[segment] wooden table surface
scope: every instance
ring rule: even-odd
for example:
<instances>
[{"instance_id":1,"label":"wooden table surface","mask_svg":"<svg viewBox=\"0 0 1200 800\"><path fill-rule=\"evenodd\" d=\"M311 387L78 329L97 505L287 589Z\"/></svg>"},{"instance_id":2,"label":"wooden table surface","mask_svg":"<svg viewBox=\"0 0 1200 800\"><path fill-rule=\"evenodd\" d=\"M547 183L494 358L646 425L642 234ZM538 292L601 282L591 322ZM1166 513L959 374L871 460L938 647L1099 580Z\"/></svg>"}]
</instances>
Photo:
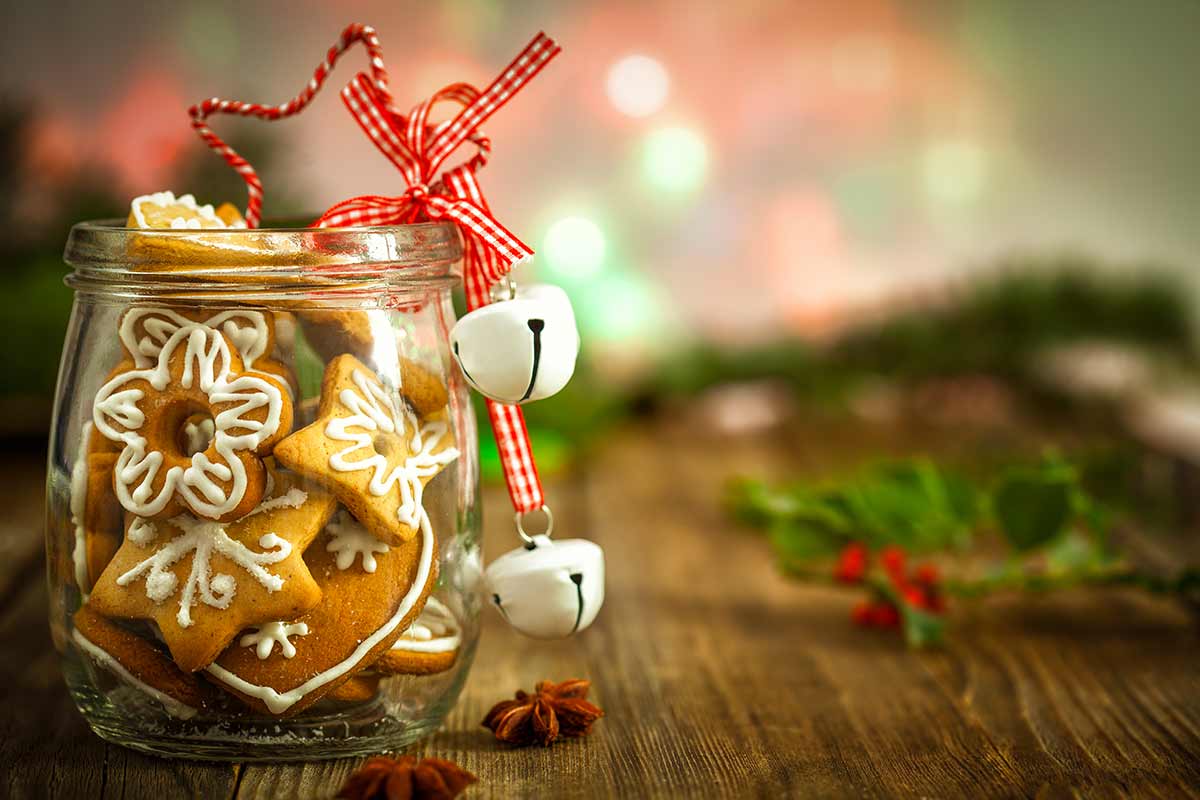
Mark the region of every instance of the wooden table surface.
<instances>
[{"instance_id":1,"label":"wooden table surface","mask_svg":"<svg viewBox=\"0 0 1200 800\"><path fill-rule=\"evenodd\" d=\"M1128 591L989 600L978 608L956 610L952 642L941 652L909 653L895 635L855 629L847 620L855 593L791 583L775 572L763 540L732 527L719 508L720 484L733 473L784 474L798 462L821 463L820 445L797 433L726 440L677 422L641 426L613 436L582 468L549 484L561 536L587 535L605 546L609 567L607 604L592 630L572 641L546 644L523 639L489 614L473 672L444 729L412 752L453 759L480 777L467 797L1088 797L1200 795L1200 646L1193 621L1177 606ZM41 534L43 465L37 453L10 455L0 497L5 513L0 531L0 797L249 798L331 797L359 760L277 765L204 764L161 760L105 744L90 733L67 697L47 630ZM542 749L504 750L478 724L491 704L540 679L590 678L595 699L607 712L590 737ZM492 489L486 497L490 555L508 548L506 497Z\"/></svg>"}]
</instances>

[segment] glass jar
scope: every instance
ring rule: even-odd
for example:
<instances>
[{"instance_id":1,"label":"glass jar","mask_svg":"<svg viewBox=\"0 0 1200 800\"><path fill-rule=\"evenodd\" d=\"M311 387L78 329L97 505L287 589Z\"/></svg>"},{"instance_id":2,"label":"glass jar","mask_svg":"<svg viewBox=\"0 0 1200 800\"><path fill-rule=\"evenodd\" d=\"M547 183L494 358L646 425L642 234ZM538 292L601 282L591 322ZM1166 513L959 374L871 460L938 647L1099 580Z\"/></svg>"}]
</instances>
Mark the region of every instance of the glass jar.
<instances>
[{"instance_id":1,"label":"glass jar","mask_svg":"<svg viewBox=\"0 0 1200 800\"><path fill-rule=\"evenodd\" d=\"M451 292L462 250L456 229L442 224L342 229L138 230L104 222L75 225L65 249L75 301L62 358L48 460L47 541L51 626L70 694L94 731L105 739L144 751L179 757L249 760L305 759L363 754L398 748L437 729L456 700L469 670L478 633L480 559L476 427L464 380L451 362L447 338L454 321Z\"/></svg>"}]
</instances>

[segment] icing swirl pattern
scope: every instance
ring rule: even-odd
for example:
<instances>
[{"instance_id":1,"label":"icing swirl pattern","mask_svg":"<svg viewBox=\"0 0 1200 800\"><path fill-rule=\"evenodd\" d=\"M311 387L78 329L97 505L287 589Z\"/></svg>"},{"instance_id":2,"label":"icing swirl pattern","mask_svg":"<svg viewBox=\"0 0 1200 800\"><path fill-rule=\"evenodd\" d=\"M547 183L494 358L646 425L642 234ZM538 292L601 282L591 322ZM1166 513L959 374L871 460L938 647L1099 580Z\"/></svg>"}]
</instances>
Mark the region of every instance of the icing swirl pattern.
<instances>
[{"instance_id":1,"label":"icing swirl pattern","mask_svg":"<svg viewBox=\"0 0 1200 800\"><path fill-rule=\"evenodd\" d=\"M213 553L218 553L239 566L271 592L279 591L284 586L284 580L265 567L283 561L292 551L292 544L273 533L264 534L257 542L264 551L256 553L228 535L220 523L197 519L184 515L171 520L171 524L184 531L117 578L116 584L124 587L144 577L146 596L157 603L164 602L180 590L178 578L172 570L173 565L191 553L192 563L190 572L182 588L176 620L180 627L186 628L192 625L191 611L196 601L221 610L228 608L236 592L237 584L234 577L225 573L211 574L210 560Z\"/></svg>"},{"instance_id":2,"label":"icing swirl pattern","mask_svg":"<svg viewBox=\"0 0 1200 800\"><path fill-rule=\"evenodd\" d=\"M449 432L446 420L430 420L421 425L412 410L405 406L400 413L389 393L356 368L351 376L357 391L347 387L339 393L338 400L350 415L330 419L324 433L330 440L347 442L348 446L330 455L329 466L336 471L349 472L369 469L373 472L367 489L372 495L382 497L398 486L401 500L397 513L400 522L416 530L429 523L422 503L424 482L458 457L458 451L451 447L437 449ZM375 449L374 438L376 432L403 435L406 424L411 433L407 443L410 452L403 463L391 467L388 457Z\"/></svg>"},{"instance_id":3,"label":"icing swirl pattern","mask_svg":"<svg viewBox=\"0 0 1200 800\"><path fill-rule=\"evenodd\" d=\"M245 456L260 449L280 431L284 405L283 391L275 381L252 371L241 372L224 334L204 324L188 323L174 331L158 351L156 364L117 374L98 391L94 404L93 422L103 435L124 445L115 467L115 489L122 506L140 517L153 517L163 512L177 495L197 515L215 519L235 511L246 497L248 482ZM185 390L198 389L213 410L213 439L206 450L192 454L187 467L175 463L164 470L166 459L163 450L151 445L143 431L150 410L156 406L154 394L175 385ZM181 349L183 357L181 366L175 356Z\"/></svg>"}]
</instances>

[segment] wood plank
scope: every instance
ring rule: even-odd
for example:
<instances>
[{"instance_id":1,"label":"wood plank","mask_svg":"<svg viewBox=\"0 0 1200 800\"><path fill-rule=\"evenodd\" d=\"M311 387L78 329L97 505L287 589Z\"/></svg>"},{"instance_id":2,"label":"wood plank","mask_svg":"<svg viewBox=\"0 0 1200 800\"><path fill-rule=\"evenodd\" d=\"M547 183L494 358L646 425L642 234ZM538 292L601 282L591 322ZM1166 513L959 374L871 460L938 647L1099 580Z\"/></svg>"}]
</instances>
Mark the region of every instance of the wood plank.
<instances>
[{"instance_id":1,"label":"wood plank","mask_svg":"<svg viewBox=\"0 0 1200 800\"><path fill-rule=\"evenodd\" d=\"M0 796L11 798L58 797L228 797L234 782L233 769L227 765L206 765L157 759L104 743L90 731L67 694L47 623L48 596L46 587L42 522L44 463L39 453L12 455L12 468L2 501L10 515L0 531L0 550L9 553L33 553L32 563L8 564L0 609L0 722Z\"/></svg>"},{"instance_id":2,"label":"wood plank","mask_svg":"<svg viewBox=\"0 0 1200 800\"><path fill-rule=\"evenodd\" d=\"M556 797L803 796L826 797L1197 796L1200 778L1200 653L1192 619L1173 603L1128 592L1074 592L1051 596L998 598L956 608L951 646L941 652L911 653L894 634L857 630L847 621L855 593L791 582L775 572L764 540L733 527L717 503L723 482L734 473L789 475L798 469L828 469L830 440L845 446L837 458L877 445L870 433L793 428L766 436L723 439L698 426L667 422L616 434L577 472L548 487L559 520L557 535L592 537L606 548L609 566L607 605L591 631L573 640L543 644L520 637L489 611L474 669L443 730L411 751L453 759L481 777L472 797ZM362 759L303 764L233 766L173 764L104 745L89 733L65 695L45 624L45 591L39 575L0 583L0 669L7 709L39 709L33 714L0 713L0 792L12 796L232 796L250 798L330 796ZM594 698L607 711L590 738L548 748L506 749L478 724L491 704L540 679L591 678ZM502 490L487 490L485 551L491 558L515 545L505 521L511 515ZM922 448L926 443L918 436L888 443L893 453Z\"/></svg>"}]
</instances>

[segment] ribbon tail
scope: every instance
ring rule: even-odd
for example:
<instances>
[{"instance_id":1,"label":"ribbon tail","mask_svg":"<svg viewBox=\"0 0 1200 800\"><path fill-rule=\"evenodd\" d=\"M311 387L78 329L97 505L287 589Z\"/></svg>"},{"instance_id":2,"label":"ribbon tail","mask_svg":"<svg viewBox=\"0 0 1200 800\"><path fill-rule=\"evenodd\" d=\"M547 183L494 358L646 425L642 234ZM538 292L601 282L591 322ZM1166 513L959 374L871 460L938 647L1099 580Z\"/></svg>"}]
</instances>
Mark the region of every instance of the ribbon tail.
<instances>
[{"instance_id":1,"label":"ribbon tail","mask_svg":"<svg viewBox=\"0 0 1200 800\"><path fill-rule=\"evenodd\" d=\"M486 403L502 466L508 491L515 511L522 513L537 510L544 505L544 493L536 467L522 410L519 406L503 404L488 398Z\"/></svg>"}]
</instances>

